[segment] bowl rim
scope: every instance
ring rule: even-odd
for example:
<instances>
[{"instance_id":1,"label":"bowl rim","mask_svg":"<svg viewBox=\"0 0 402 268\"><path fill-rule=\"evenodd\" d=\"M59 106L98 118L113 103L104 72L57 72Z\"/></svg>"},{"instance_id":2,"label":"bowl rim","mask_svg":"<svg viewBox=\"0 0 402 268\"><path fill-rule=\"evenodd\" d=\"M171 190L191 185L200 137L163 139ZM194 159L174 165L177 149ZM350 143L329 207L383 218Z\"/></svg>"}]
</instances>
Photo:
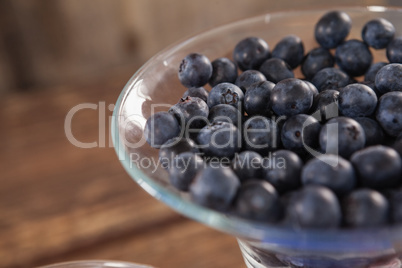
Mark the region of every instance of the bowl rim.
<instances>
[{"instance_id":1,"label":"bowl rim","mask_svg":"<svg viewBox=\"0 0 402 268\"><path fill-rule=\"evenodd\" d=\"M99 265L108 265L103 268L111 267L112 268L152 268L152 266L136 263L126 261L112 260L108 260L102 259L98 260L92 259L94 260L79 260L67 261L49 264L42 266L36 267L39 268L62 268L66 266L69 267L78 267L82 268L89 267L87 268L95 267L99 267ZM117 266L110 266L112 265L116 265L117 263ZM95 265L97 266L92 266Z\"/></svg>"},{"instance_id":2,"label":"bowl rim","mask_svg":"<svg viewBox=\"0 0 402 268\"><path fill-rule=\"evenodd\" d=\"M177 212L191 219L228 234L251 241L262 241L277 245L285 245L295 249L308 246L306 240L312 243L311 248L316 250L322 248L326 250L335 249L339 250L339 242L344 246L345 252L352 250L366 251L371 250L375 251L388 249L397 240L402 240L402 225L362 229L332 229L328 230L310 229L297 230L292 228L271 224L261 223L218 212L183 199L162 186L133 165L129 165L128 161L121 160L123 166L129 174L145 191ZM191 42L196 38L201 38L206 35L242 24L264 19L267 15L280 17L298 14L307 14L313 12L326 12L334 10L349 12L402 12L402 7L382 6L347 6L334 8L332 7L270 12L231 22L184 38L174 43L157 53L138 69L125 85L117 100L113 113L111 124L111 134L115 150L119 158L129 159L119 138L119 118L121 106L125 101L133 85L140 82L141 75L152 65L154 61L177 51L183 46Z\"/></svg>"}]
</instances>

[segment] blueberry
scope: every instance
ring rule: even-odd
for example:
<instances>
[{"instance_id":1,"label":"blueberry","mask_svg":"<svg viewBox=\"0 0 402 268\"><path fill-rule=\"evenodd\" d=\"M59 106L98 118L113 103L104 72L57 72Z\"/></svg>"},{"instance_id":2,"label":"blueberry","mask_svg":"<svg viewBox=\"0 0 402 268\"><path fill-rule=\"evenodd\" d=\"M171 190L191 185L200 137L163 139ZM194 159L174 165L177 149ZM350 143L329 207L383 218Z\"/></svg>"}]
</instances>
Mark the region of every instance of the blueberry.
<instances>
[{"instance_id":1,"label":"blueberry","mask_svg":"<svg viewBox=\"0 0 402 268\"><path fill-rule=\"evenodd\" d=\"M395 33L395 29L392 23L387 20L383 18L378 18L371 20L364 25L361 35L363 40L370 46L376 49L382 49L387 47L387 46L393 38Z\"/></svg>"},{"instance_id":2,"label":"blueberry","mask_svg":"<svg viewBox=\"0 0 402 268\"><path fill-rule=\"evenodd\" d=\"M216 105L221 104L228 104L233 106L238 109L242 107L243 100L244 98L244 94L240 88L235 85L231 83L224 82L217 85L212 88L209 94L207 101L209 108L211 108Z\"/></svg>"},{"instance_id":3,"label":"blueberry","mask_svg":"<svg viewBox=\"0 0 402 268\"><path fill-rule=\"evenodd\" d=\"M399 189L393 189L388 192L387 195L390 207L390 220L394 223L398 223L398 224L402 223L402 206L400 205L402 202L402 188L397 188Z\"/></svg>"},{"instance_id":4,"label":"blueberry","mask_svg":"<svg viewBox=\"0 0 402 268\"><path fill-rule=\"evenodd\" d=\"M269 183L265 181L257 180L250 180L241 185L237 196L235 200L234 206L236 214L240 216L248 219L260 221L268 223L271 222L276 222L280 218L282 211L280 206L279 197L277 192L273 186Z\"/></svg>"},{"instance_id":5,"label":"blueberry","mask_svg":"<svg viewBox=\"0 0 402 268\"><path fill-rule=\"evenodd\" d=\"M398 185L402 182L402 161L398 153L393 149L389 147L381 145L377 145L375 146L370 146L356 152L351 156L351 160L357 172L361 184L367 187L378 189L383 189L389 187L394 187Z\"/></svg>"},{"instance_id":6,"label":"blueberry","mask_svg":"<svg viewBox=\"0 0 402 268\"><path fill-rule=\"evenodd\" d=\"M354 191L349 195L342 200L342 205L345 225L349 227L355 228L359 228L378 227L383 225L389 222L389 204L386 198L382 194L374 190L361 188Z\"/></svg>"},{"instance_id":7,"label":"blueberry","mask_svg":"<svg viewBox=\"0 0 402 268\"><path fill-rule=\"evenodd\" d=\"M304 114L298 114L293 116L292 116L286 120L282 128L281 135L281 140L284 148L291 150L299 154L303 154L307 153L310 148L318 148L318 140L321 128L320 123L314 117Z\"/></svg>"},{"instance_id":8,"label":"blueberry","mask_svg":"<svg viewBox=\"0 0 402 268\"><path fill-rule=\"evenodd\" d=\"M377 100L380 96L381 98L382 93L379 92L375 85L375 82L373 81L358 81L360 82L356 82L364 85L365 85L369 87L373 90L377 97Z\"/></svg>"},{"instance_id":9,"label":"blueberry","mask_svg":"<svg viewBox=\"0 0 402 268\"><path fill-rule=\"evenodd\" d=\"M191 197L194 202L202 206L222 211L228 210L233 201L240 186L239 180L231 169L226 167L221 167L219 168L208 166L198 173L189 188Z\"/></svg>"},{"instance_id":10,"label":"blueberry","mask_svg":"<svg viewBox=\"0 0 402 268\"><path fill-rule=\"evenodd\" d=\"M368 70L365 75L364 80L367 81L375 82L375 79L376 75L380 69L386 65L388 64L384 62L378 62L373 64L372 64Z\"/></svg>"},{"instance_id":11,"label":"blueberry","mask_svg":"<svg viewBox=\"0 0 402 268\"><path fill-rule=\"evenodd\" d=\"M259 69L259 70L266 78L269 81L276 83L287 78L294 78L294 74L290 66L283 60L279 58L270 58L263 63Z\"/></svg>"},{"instance_id":12,"label":"blueberry","mask_svg":"<svg viewBox=\"0 0 402 268\"><path fill-rule=\"evenodd\" d=\"M179 102L171 107L168 111L175 116L178 122L181 123L182 128L188 127L186 130L189 128L200 128L204 126L208 120L207 119L209 111L208 105L201 99L197 97L192 97L188 96L185 98L181 98Z\"/></svg>"},{"instance_id":13,"label":"blueberry","mask_svg":"<svg viewBox=\"0 0 402 268\"><path fill-rule=\"evenodd\" d=\"M169 179L172 185L179 190L184 191L188 191L190 185L194 179L197 173L204 168L204 162L202 158L197 154L189 152L185 152L178 155L173 159L172 164L169 169Z\"/></svg>"},{"instance_id":14,"label":"blueberry","mask_svg":"<svg viewBox=\"0 0 402 268\"><path fill-rule=\"evenodd\" d=\"M371 65L373 58L370 50L367 45L363 42L359 40L352 39L344 42L337 47L335 53L335 60L340 68L351 76L359 76L364 75Z\"/></svg>"},{"instance_id":15,"label":"blueberry","mask_svg":"<svg viewBox=\"0 0 402 268\"><path fill-rule=\"evenodd\" d=\"M379 92L382 94L392 91L402 91L402 64L396 63L392 63L394 64L390 64L386 65L380 69L377 73L375 77L375 85Z\"/></svg>"},{"instance_id":16,"label":"blueberry","mask_svg":"<svg viewBox=\"0 0 402 268\"><path fill-rule=\"evenodd\" d=\"M272 114L271 105L271 93L275 85L274 83L267 81L256 83L249 87L245 94L244 101L244 107L245 111L249 116L258 115L269 116Z\"/></svg>"},{"instance_id":17,"label":"blueberry","mask_svg":"<svg viewBox=\"0 0 402 268\"><path fill-rule=\"evenodd\" d=\"M304 55L304 46L302 40L298 36L294 35L288 35L279 41L274 48L271 55L274 58L279 58L283 60L293 69L299 65L303 59Z\"/></svg>"},{"instance_id":18,"label":"blueberry","mask_svg":"<svg viewBox=\"0 0 402 268\"><path fill-rule=\"evenodd\" d=\"M326 123L322 128L320 132L319 141L321 148L321 150L327 154L337 154L344 158L348 159L354 152L359 150L363 148L366 140L364 131L360 124L356 121L351 118L340 116L342 117L336 117L329 120Z\"/></svg>"},{"instance_id":19,"label":"blueberry","mask_svg":"<svg viewBox=\"0 0 402 268\"><path fill-rule=\"evenodd\" d=\"M303 80L308 86L312 93L313 93L313 97L317 96L319 93L318 89L309 81L305 80Z\"/></svg>"},{"instance_id":20,"label":"blueberry","mask_svg":"<svg viewBox=\"0 0 402 268\"><path fill-rule=\"evenodd\" d=\"M175 117L171 114L167 112L157 112L149 117L145 125L144 131L144 135L147 141L151 146L155 148L159 148L167 141L172 138L179 136L181 129L179 124Z\"/></svg>"},{"instance_id":21,"label":"blueberry","mask_svg":"<svg viewBox=\"0 0 402 268\"><path fill-rule=\"evenodd\" d=\"M337 155L326 154L318 158L314 158L307 162L302 171L301 178L303 185L320 185L325 186L332 190L335 194L342 195L349 193L355 188L357 179L355 173L353 166L350 162Z\"/></svg>"},{"instance_id":22,"label":"blueberry","mask_svg":"<svg viewBox=\"0 0 402 268\"><path fill-rule=\"evenodd\" d=\"M399 135L392 146L394 150L395 149L398 152L401 158L402 158L402 135Z\"/></svg>"},{"instance_id":23,"label":"blueberry","mask_svg":"<svg viewBox=\"0 0 402 268\"><path fill-rule=\"evenodd\" d=\"M319 48L315 48L308 52L308 53L304 58L302 62L301 69L301 70L303 74L307 79L311 79L317 72L325 68L334 66L334 58L330 52L329 51L329 50L322 47L317 47Z\"/></svg>"},{"instance_id":24,"label":"blueberry","mask_svg":"<svg viewBox=\"0 0 402 268\"><path fill-rule=\"evenodd\" d=\"M255 83L260 82L266 81L266 79L264 75L260 72L256 70L246 70L238 76L235 82L235 86L236 85L245 93L250 86Z\"/></svg>"},{"instance_id":25,"label":"blueberry","mask_svg":"<svg viewBox=\"0 0 402 268\"><path fill-rule=\"evenodd\" d=\"M390 92L385 94L381 96L378 102L378 106L376 114L376 118L379 123L387 134L391 136L396 137L402 133L402 91L396 91L394 92Z\"/></svg>"},{"instance_id":26,"label":"blueberry","mask_svg":"<svg viewBox=\"0 0 402 268\"><path fill-rule=\"evenodd\" d=\"M193 140L186 138L180 137L176 137L171 139L170 139L163 144L160 148L159 153L159 160L161 164L165 169L169 169L175 157L180 154L186 152L199 153L197 146Z\"/></svg>"},{"instance_id":27,"label":"blueberry","mask_svg":"<svg viewBox=\"0 0 402 268\"><path fill-rule=\"evenodd\" d=\"M228 122L233 124L237 127L242 125L243 121L243 118L242 114L239 110L232 106L228 104L220 104L213 106L209 111L208 120L212 123L219 121Z\"/></svg>"},{"instance_id":28,"label":"blueberry","mask_svg":"<svg viewBox=\"0 0 402 268\"><path fill-rule=\"evenodd\" d=\"M337 47L348 35L350 31L352 22L349 16L345 12L337 11L332 11L323 15L317 23L315 27L315 33L314 31L316 41L323 47L328 49Z\"/></svg>"},{"instance_id":29,"label":"blueberry","mask_svg":"<svg viewBox=\"0 0 402 268\"><path fill-rule=\"evenodd\" d=\"M262 166L263 170L264 179L271 183L279 193L283 193L297 189L301 184L300 180L300 176L303 165L303 162L299 156L295 153L291 151L282 149L274 152L270 157L264 159Z\"/></svg>"},{"instance_id":30,"label":"blueberry","mask_svg":"<svg viewBox=\"0 0 402 268\"><path fill-rule=\"evenodd\" d=\"M327 89L336 89L341 88L349 84L351 80L349 76L343 71L334 67L327 67L317 72L312 79L311 82L315 85L319 92L320 92Z\"/></svg>"},{"instance_id":31,"label":"blueberry","mask_svg":"<svg viewBox=\"0 0 402 268\"><path fill-rule=\"evenodd\" d=\"M225 57L215 59L211 64L212 64L212 74L209 80L209 83L211 87L213 87L218 84L221 83L225 82L234 83L238 75L238 72L237 67L235 63L229 59Z\"/></svg>"},{"instance_id":32,"label":"blueberry","mask_svg":"<svg viewBox=\"0 0 402 268\"><path fill-rule=\"evenodd\" d=\"M376 108L377 104L377 97L374 91L369 87L365 85L357 83L353 83L346 86L339 91L338 105L341 113L345 116L355 118L353 117L369 116L373 114Z\"/></svg>"},{"instance_id":33,"label":"blueberry","mask_svg":"<svg viewBox=\"0 0 402 268\"><path fill-rule=\"evenodd\" d=\"M378 123L377 121L367 117L356 117L358 118L354 118L362 127L364 129L366 140L365 146L368 146L382 144L384 140L384 132L381 127Z\"/></svg>"},{"instance_id":34,"label":"blueberry","mask_svg":"<svg viewBox=\"0 0 402 268\"><path fill-rule=\"evenodd\" d=\"M201 99L206 102L207 102L208 94L210 93L203 87L193 87L189 88L183 93L182 98L184 99L189 96L190 97L197 97Z\"/></svg>"},{"instance_id":35,"label":"blueberry","mask_svg":"<svg viewBox=\"0 0 402 268\"><path fill-rule=\"evenodd\" d=\"M314 97L314 99L313 106L311 110L313 112L315 119L316 117L319 121L323 121L323 122L339 115L338 102L339 95L339 91L335 90L328 89L328 90L321 91L319 94Z\"/></svg>"},{"instance_id":36,"label":"blueberry","mask_svg":"<svg viewBox=\"0 0 402 268\"><path fill-rule=\"evenodd\" d=\"M240 151L241 145L241 134L237 127L233 124L226 122L218 121L213 123L202 128L198 135L197 140L201 150L207 156L225 157L232 158L236 152Z\"/></svg>"},{"instance_id":37,"label":"blueberry","mask_svg":"<svg viewBox=\"0 0 402 268\"><path fill-rule=\"evenodd\" d=\"M341 222L341 210L339 202L334 193L329 189L323 186L313 185L308 185L289 195L289 199L286 203L284 223L295 228L325 229L335 228L339 227Z\"/></svg>"},{"instance_id":38,"label":"blueberry","mask_svg":"<svg viewBox=\"0 0 402 268\"><path fill-rule=\"evenodd\" d=\"M247 180L260 178L261 176L262 165L263 159L261 155L256 152L252 151L243 151L242 153L236 154L232 161L232 168L235 173L239 179L243 182Z\"/></svg>"},{"instance_id":39,"label":"blueberry","mask_svg":"<svg viewBox=\"0 0 402 268\"><path fill-rule=\"evenodd\" d=\"M386 49L386 55L390 63L402 63L402 36L397 36L399 37L395 37L388 45Z\"/></svg>"},{"instance_id":40,"label":"blueberry","mask_svg":"<svg viewBox=\"0 0 402 268\"><path fill-rule=\"evenodd\" d=\"M251 150L257 152L263 156L267 155L269 151L275 150L278 146L280 137L279 134L279 129L276 122L272 120L262 116L252 116L245 121L243 127L244 134L243 136L244 140L243 145L245 150Z\"/></svg>"},{"instance_id":41,"label":"blueberry","mask_svg":"<svg viewBox=\"0 0 402 268\"><path fill-rule=\"evenodd\" d=\"M269 46L263 39L256 37L247 37L236 44L233 53L233 58L235 62L242 71L253 69L257 70L264 61L270 57L270 51Z\"/></svg>"},{"instance_id":42,"label":"blueberry","mask_svg":"<svg viewBox=\"0 0 402 268\"><path fill-rule=\"evenodd\" d=\"M191 53L185 57L182 61L180 65L178 74L180 82L187 88L194 87L199 87L203 86L207 84L212 74L212 65L208 58L204 55L197 53Z\"/></svg>"},{"instance_id":43,"label":"blueberry","mask_svg":"<svg viewBox=\"0 0 402 268\"><path fill-rule=\"evenodd\" d=\"M288 78L277 83L273 89L271 93L271 97L272 109L277 115L282 115L289 116L302 113L307 113L311 107L313 102L313 94L308 85L303 81L299 79L293 78Z\"/></svg>"}]
</instances>

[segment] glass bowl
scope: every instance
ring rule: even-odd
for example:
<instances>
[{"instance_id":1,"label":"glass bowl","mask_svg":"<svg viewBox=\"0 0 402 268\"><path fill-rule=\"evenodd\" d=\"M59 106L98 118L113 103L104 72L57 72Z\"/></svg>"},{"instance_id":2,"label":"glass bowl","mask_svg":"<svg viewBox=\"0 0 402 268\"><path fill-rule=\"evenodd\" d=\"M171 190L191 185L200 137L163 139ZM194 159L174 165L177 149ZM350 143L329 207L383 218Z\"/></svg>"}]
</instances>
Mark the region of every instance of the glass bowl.
<instances>
[{"instance_id":1,"label":"glass bowl","mask_svg":"<svg viewBox=\"0 0 402 268\"><path fill-rule=\"evenodd\" d=\"M108 260L83 260L79 261L74 261L57 263L39 267L37 268L153 268L150 266L141 264L125 262Z\"/></svg>"},{"instance_id":2,"label":"glass bowl","mask_svg":"<svg viewBox=\"0 0 402 268\"><path fill-rule=\"evenodd\" d=\"M194 36L171 46L156 55L134 74L122 91L115 107L112 123L112 136L117 154L127 172L144 189L154 197L185 216L236 237L248 267L400 267L399 257L402 256L402 226L392 226L385 228L358 230L339 229L335 230L296 230L274 225L258 223L222 213L192 203L188 194L179 192L169 184L167 173L158 163L158 150L152 148L146 143L143 133L145 123L151 114L160 111L166 111L179 100L186 88L180 84L177 73L181 60L191 52L203 53L211 60L224 56L230 58L235 44L245 37L256 36L262 38L272 47L287 34L295 34L303 40L306 51L318 46L314 38L314 27L319 18L329 10L310 10L270 13L228 24ZM402 34L402 9L397 9L378 6L367 6L369 7L337 8L347 13L352 19L352 29L348 37L361 39L361 29L368 20L382 17L392 22L397 30L396 36ZM374 62L385 60L385 50L373 51ZM301 74L296 72L296 77L301 78Z\"/></svg>"}]
</instances>

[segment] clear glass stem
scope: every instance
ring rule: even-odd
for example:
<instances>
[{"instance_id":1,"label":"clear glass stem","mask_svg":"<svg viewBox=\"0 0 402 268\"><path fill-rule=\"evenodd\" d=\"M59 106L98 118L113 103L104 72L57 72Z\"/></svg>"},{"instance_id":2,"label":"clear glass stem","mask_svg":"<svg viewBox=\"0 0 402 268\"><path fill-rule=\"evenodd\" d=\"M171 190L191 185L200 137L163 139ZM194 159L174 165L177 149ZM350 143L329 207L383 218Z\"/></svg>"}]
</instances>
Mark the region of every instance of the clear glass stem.
<instances>
[{"instance_id":1,"label":"clear glass stem","mask_svg":"<svg viewBox=\"0 0 402 268\"><path fill-rule=\"evenodd\" d=\"M275 252L264 247L264 245L238 238L237 239L238 243L246 265L249 268L331 268L402 268L402 257L395 254L388 254L381 257L377 257L337 256L337 258L325 258L319 254L315 255L310 252L305 254L301 251L297 253L295 252L287 254L283 252Z\"/></svg>"}]
</instances>

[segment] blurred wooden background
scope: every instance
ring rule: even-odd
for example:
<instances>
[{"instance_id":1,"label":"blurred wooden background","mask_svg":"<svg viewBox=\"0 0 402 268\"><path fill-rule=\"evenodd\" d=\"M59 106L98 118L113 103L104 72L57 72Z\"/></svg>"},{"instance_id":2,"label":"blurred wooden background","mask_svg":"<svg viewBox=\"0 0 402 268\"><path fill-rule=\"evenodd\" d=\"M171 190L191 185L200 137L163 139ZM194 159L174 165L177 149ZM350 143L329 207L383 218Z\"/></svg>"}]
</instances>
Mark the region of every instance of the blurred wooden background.
<instances>
[{"instance_id":1,"label":"blurred wooden background","mask_svg":"<svg viewBox=\"0 0 402 268\"><path fill-rule=\"evenodd\" d=\"M150 264L162 268L184 267L199 268L239 268L244 266L236 240L232 237L185 218L154 199L132 181L123 169L111 145L106 141L106 146L87 149L77 148L67 140L63 125L67 113L78 104L87 103L98 105L96 110L86 109L74 116L72 132L79 141L86 142L100 141L101 136L109 138L110 122L99 122L100 112L106 120L113 114L108 108L115 103L121 90L132 74L155 53L170 44L185 37L234 20L279 10L319 8L333 3L316 0L295 1L239 0L188 0L0 0L0 233L0 267L15 268L33 267L52 263L82 259L112 259ZM364 0L358 1L338 0L336 8L347 5L402 5L401 0ZM101 125L106 127L100 134ZM106 108L101 112L101 104Z\"/></svg>"},{"instance_id":2,"label":"blurred wooden background","mask_svg":"<svg viewBox=\"0 0 402 268\"><path fill-rule=\"evenodd\" d=\"M142 63L162 48L184 37L226 22L267 12L287 9L316 8L332 4L325 1L310 0L300 1L292 1L288 0L276 1L250 0L246 1L235 0L231 1L223 0L206 1L202 0L183 1L175 0L166 1L156 0L44 0L0 0L0 92L22 89L56 85L62 83L78 82L101 76L128 66L132 67ZM363 0L357 1L339 0L335 3L339 6L350 5L401 5L401 0Z\"/></svg>"}]
</instances>

